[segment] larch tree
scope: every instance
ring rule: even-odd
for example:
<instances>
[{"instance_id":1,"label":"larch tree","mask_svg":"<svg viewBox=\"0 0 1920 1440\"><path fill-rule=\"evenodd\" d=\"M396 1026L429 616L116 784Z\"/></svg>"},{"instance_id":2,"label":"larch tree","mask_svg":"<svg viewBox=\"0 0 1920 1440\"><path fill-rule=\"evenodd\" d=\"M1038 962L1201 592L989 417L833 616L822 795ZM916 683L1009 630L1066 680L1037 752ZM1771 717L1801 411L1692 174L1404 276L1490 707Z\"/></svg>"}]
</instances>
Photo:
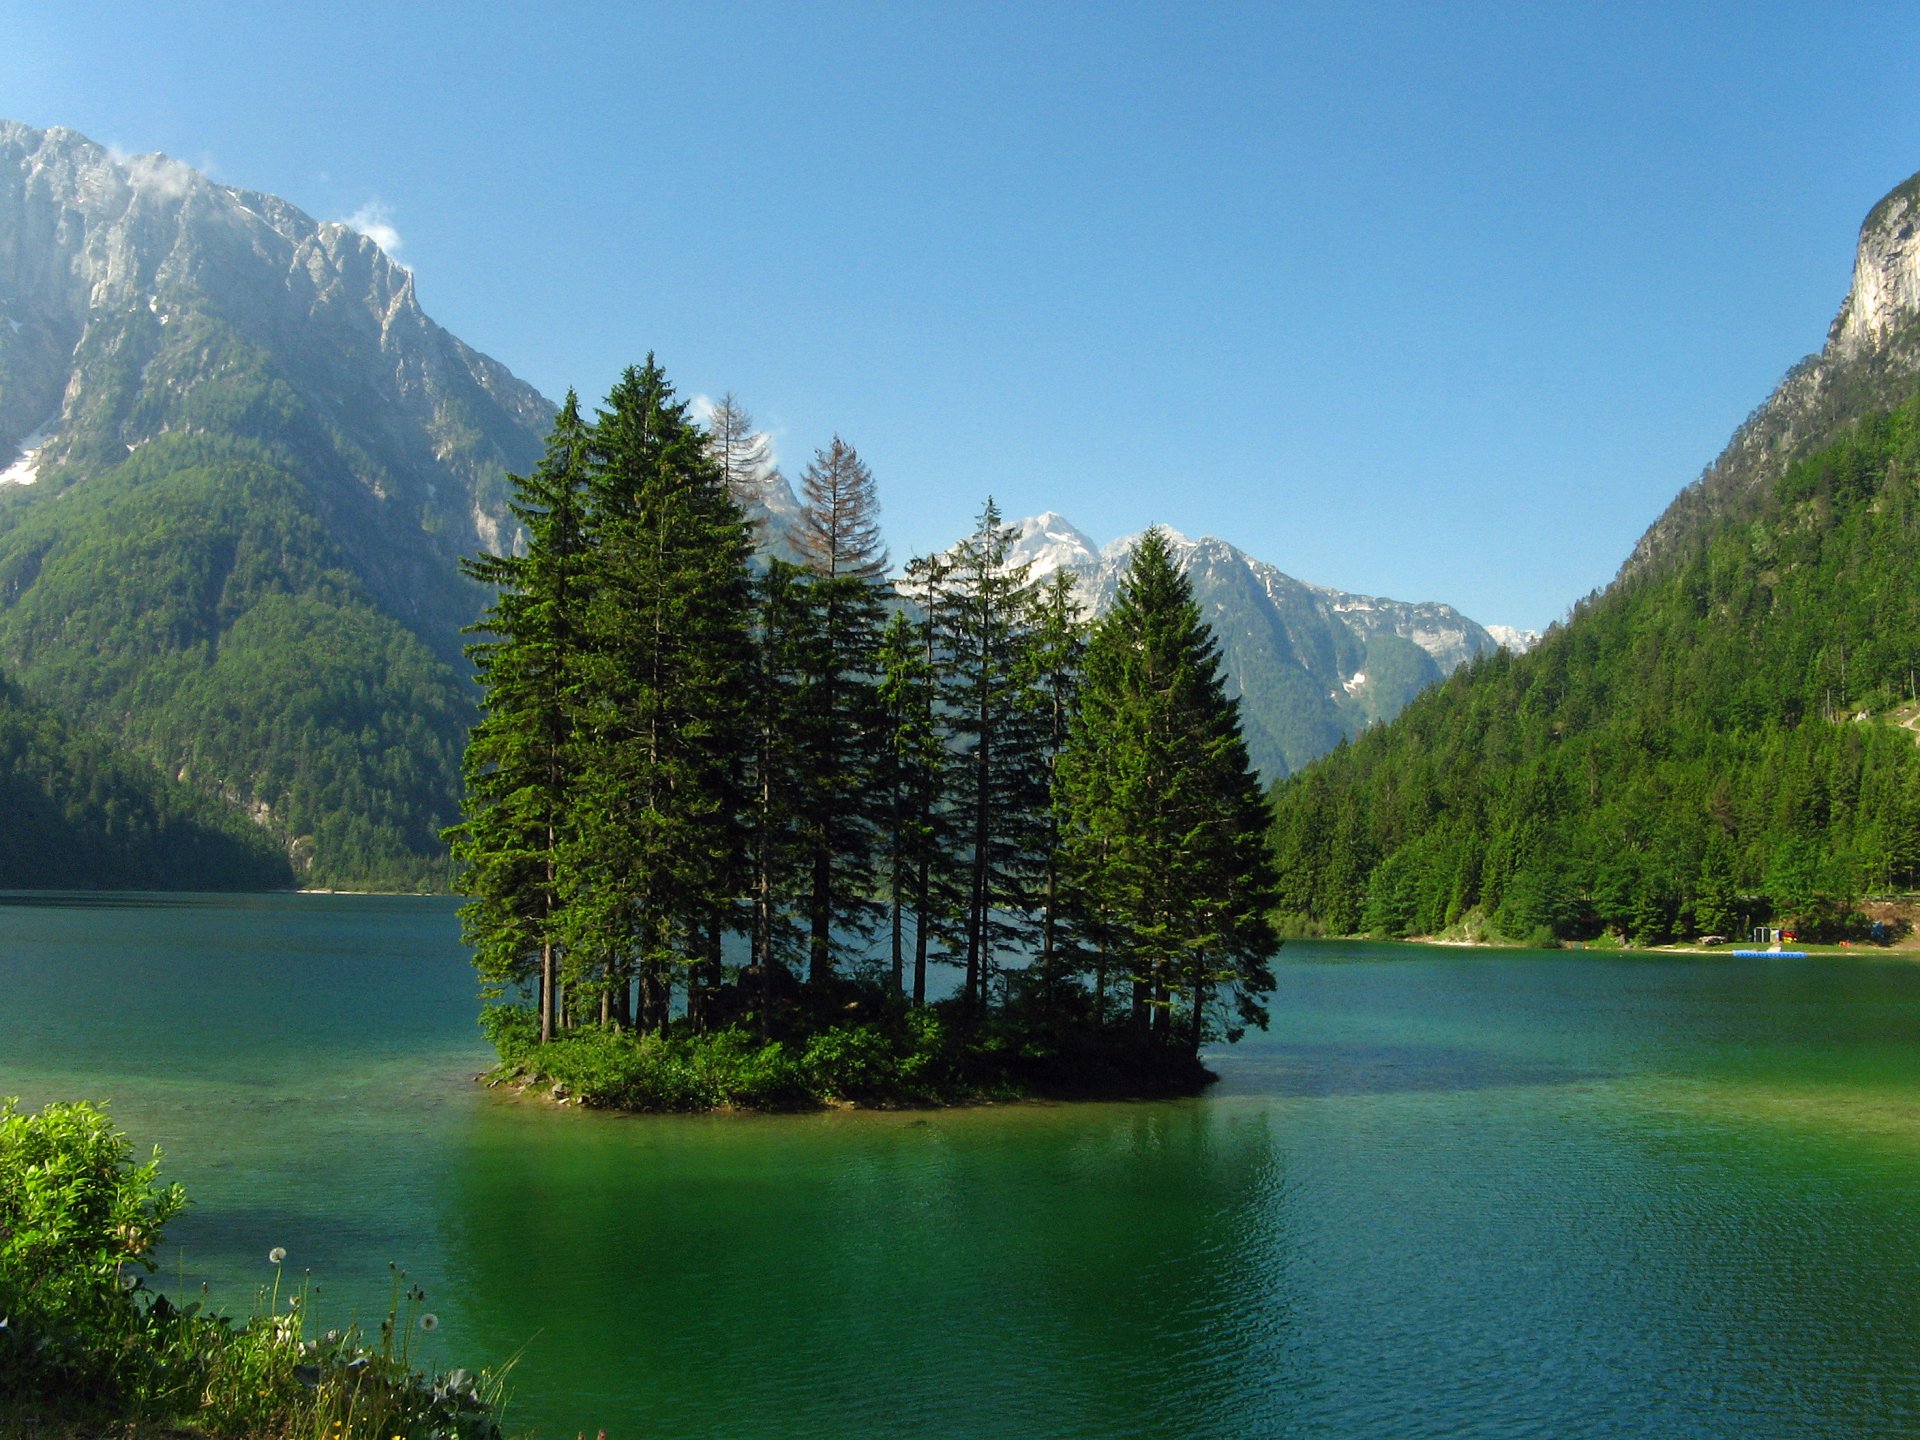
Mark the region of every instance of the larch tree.
<instances>
[{"instance_id":1,"label":"larch tree","mask_svg":"<svg viewBox=\"0 0 1920 1440\"><path fill-rule=\"evenodd\" d=\"M730 391L714 404L706 417L707 451L719 473L720 481L754 526L756 543L764 542L769 513L769 498L776 486L784 487L767 434L757 431L751 414Z\"/></svg>"},{"instance_id":2,"label":"larch tree","mask_svg":"<svg viewBox=\"0 0 1920 1440\"><path fill-rule=\"evenodd\" d=\"M1273 985L1269 962L1279 943L1268 917L1275 891L1266 835L1268 816L1239 730L1238 701L1224 691L1218 648L1161 531L1152 528L1137 546L1113 607L1094 625L1076 717L1060 768L1065 853L1085 902L1132 972L1135 1024L1143 1044L1197 1053L1207 1033L1210 1006L1222 996L1231 1003L1225 1033L1267 1023L1263 998ZM1185 1004L1185 1025L1177 1024L1177 1007Z\"/></svg>"},{"instance_id":3,"label":"larch tree","mask_svg":"<svg viewBox=\"0 0 1920 1440\"><path fill-rule=\"evenodd\" d=\"M877 525L878 503L872 473L852 447L836 435L826 449L818 451L802 476L801 512L792 537L807 572L806 587L813 628L799 718L803 749L800 816L809 873L805 905L809 935L809 983L822 983L834 970L836 928L868 933L878 910L872 899L879 802L876 768L880 725L877 682L878 650L885 611L888 556Z\"/></svg>"},{"instance_id":4,"label":"larch tree","mask_svg":"<svg viewBox=\"0 0 1920 1440\"><path fill-rule=\"evenodd\" d=\"M534 984L541 1043L552 1040L558 1016L562 841L568 832L577 783L574 691L580 672L586 538L585 470L590 432L570 391L555 420L543 458L529 476L510 476L509 510L526 530L525 553L484 554L462 564L467 574L494 590L494 601L474 631L494 637L469 646L481 692L482 716L466 751L465 819L448 832L468 902L461 911L464 932L483 980L495 995L508 984Z\"/></svg>"}]
</instances>

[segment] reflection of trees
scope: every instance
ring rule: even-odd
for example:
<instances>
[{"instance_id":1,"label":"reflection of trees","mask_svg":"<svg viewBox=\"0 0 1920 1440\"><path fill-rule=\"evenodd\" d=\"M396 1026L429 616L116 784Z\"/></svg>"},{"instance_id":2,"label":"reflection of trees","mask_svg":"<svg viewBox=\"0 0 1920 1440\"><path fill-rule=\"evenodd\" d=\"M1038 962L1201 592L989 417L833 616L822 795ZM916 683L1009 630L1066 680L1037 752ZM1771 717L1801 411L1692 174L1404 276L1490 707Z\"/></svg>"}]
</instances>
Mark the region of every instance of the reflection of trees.
<instances>
[{"instance_id":1,"label":"reflection of trees","mask_svg":"<svg viewBox=\"0 0 1920 1440\"><path fill-rule=\"evenodd\" d=\"M472 1340L482 1354L501 1353L536 1335L518 1374L518 1421L550 1430L615 1425L645 1433L782 1435L1117 1434L1143 1430L1206 1434L1269 1386L1284 1241L1275 1232L1278 1159L1265 1118L1256 1111L1170 1104L996 1109L915 1115L623 1120L501 1109L458 1161L449 1194L449 1249L465 1258L460 1309L483 1331Z\"/></svg>"}]
</instances>

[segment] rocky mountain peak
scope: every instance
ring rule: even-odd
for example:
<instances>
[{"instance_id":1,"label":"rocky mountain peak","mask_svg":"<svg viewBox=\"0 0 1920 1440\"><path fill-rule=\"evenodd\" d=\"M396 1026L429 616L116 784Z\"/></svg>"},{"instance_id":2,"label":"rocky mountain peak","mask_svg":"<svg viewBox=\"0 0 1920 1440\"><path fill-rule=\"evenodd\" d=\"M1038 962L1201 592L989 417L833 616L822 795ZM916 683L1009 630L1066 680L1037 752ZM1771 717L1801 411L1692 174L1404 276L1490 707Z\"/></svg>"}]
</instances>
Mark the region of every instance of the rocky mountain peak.
<instances>
[{"instance_id":1,"label":"rocky mountain peak","mask_svg":"<svg viewBox=\"0 0 1920 1440\"><path fill-rule=\"evenodd\" d=\"M1028 564L1032 579L1042 579L1062 568L1082 572L1098 563L1099 553L1092 540L1064 517L1055 512L1048 511L1015 522L1018 532L1010 559L1014 565Z\"/></svg>"},{"instance_id":2,"label":"rocky mountain peak","mask_svg":"<svg viewBox=\"0 0 1920 1440\"><path fill-rule=\"evenodd\" d=\"M1857 247L1852 286L1830 328L1827 353L1851 360L1883 344L1903 320L1920 313L1920 175L1915 175L1887 195L1872 209L1862 226Z\"/></svg>"},{"instance_id":3,"label":"rocky mountain peak","mask_svg":"<svg viewBox=\"0 0 1920 1440\"><path fill-rule=\"evenodd\" d=\"M152 439L210 434L240 436L292 459L325 499L333 525L359 554L375 591L426 630L453 636L476 607L453 562L480 549L503 550L514 543L505 476L536 463L555 407L534 389L439 327L420 307L412 272L348 224L317 220L284 199L219 183L165 154L121 156L72 131L0 122L0 503L26 506L107 471Z\"/></svg>"},{"instance_id":4,"label":"rocky mountain peak","mask_svg":"<svg viewBox=\"0 0 1920 1440\"><path fill-rule=\"evenodd\" d=\"M1658 571L1670 556L1684 553L1689 542L1765 491L1802 454L1833 439L1862 415L1906 399L1920 370L1920 196L1919 173L1892 190L1871 209L1861 227L1850 288L1829 330L1824 348L1793 365L1766 401L1743 422L1719 456L1673 502L1640 539L1615 584Z\"/></svg>"}]
</instances>

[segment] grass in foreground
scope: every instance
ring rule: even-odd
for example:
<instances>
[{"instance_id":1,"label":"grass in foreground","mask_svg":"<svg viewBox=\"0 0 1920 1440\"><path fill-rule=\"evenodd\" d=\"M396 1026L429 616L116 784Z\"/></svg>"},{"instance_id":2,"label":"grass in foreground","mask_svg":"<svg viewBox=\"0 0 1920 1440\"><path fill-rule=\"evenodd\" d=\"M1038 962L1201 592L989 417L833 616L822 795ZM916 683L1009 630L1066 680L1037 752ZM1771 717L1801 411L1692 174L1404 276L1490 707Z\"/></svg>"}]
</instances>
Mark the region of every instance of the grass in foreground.
<instances>
[{"instance_id":1,"label":"grass in foreground","mask_svg":"<svg viewBox=\"0 0 1920 1440\"><path fill-rule=\"evenodd\" d=\"M437 1325L423 1294L395 1269L392 1302L375 1341L355 1327L307 1335L308 1284L283 1290L284 1250L269 1254L274 1279L245 1320L209 1311L198 1301L181 1304L148 1286L163 1229L188 1203L182 1187L158 1181L158 1154L135 1165L129 1143L99 1108L85 1103L55 1104L31 1114L0 1100L0 1437L156 1436L181 1434L342 1440L500 1440L501 1376L457 1370L436 1376L413 1367L414 1339Z\"/></svg>"}]
</instances>

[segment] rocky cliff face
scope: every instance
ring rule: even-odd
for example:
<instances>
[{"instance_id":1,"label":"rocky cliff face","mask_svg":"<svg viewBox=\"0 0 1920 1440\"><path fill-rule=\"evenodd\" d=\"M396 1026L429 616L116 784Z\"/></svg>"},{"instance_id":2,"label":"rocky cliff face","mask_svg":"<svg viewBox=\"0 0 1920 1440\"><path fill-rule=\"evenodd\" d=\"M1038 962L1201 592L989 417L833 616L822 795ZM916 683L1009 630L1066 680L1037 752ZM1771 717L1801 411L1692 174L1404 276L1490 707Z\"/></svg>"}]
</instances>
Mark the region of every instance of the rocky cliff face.
<instances>
[{"instance_id":1,"label":"rocky cliff face","mask_svg":"<svg viewBox=\"0 0 1920 1440\"><path fill-rule=\"evenodd\" d=\"M1872 208L1862 225L1850 289L1830 327L1825 347L1794 365L1772 394L1739 428L1721 455L1669 507L1640 540L1619 574L1622 582L1656 570L1722 517L1738 512L1747 498L1781 475L1798 455L1824 444L1860 416L1882 410L1908 397L1920 372L1920 174L1899 185Z\"/></svg>"},{"instance_id":2,"label":"rocky cliff face","mask_svg":"<svg viewBox=\"0 0 1920 1440\"><path fill-rule=\"evenodd\" d=\"M433 323L419 307L411 273L346 225L318 221L276 197L224 186L163 155L120 158L74 132L0 122L0 465L11 482L0 499L12 506L78 482L163 433L236 430L297 451L366 561L369 581L399 610L442 632L471 618L473 598L456 576L454 557L510 542L503 476L536 460L554 407L537 392Z\"/></svg>"}]
</instances>

